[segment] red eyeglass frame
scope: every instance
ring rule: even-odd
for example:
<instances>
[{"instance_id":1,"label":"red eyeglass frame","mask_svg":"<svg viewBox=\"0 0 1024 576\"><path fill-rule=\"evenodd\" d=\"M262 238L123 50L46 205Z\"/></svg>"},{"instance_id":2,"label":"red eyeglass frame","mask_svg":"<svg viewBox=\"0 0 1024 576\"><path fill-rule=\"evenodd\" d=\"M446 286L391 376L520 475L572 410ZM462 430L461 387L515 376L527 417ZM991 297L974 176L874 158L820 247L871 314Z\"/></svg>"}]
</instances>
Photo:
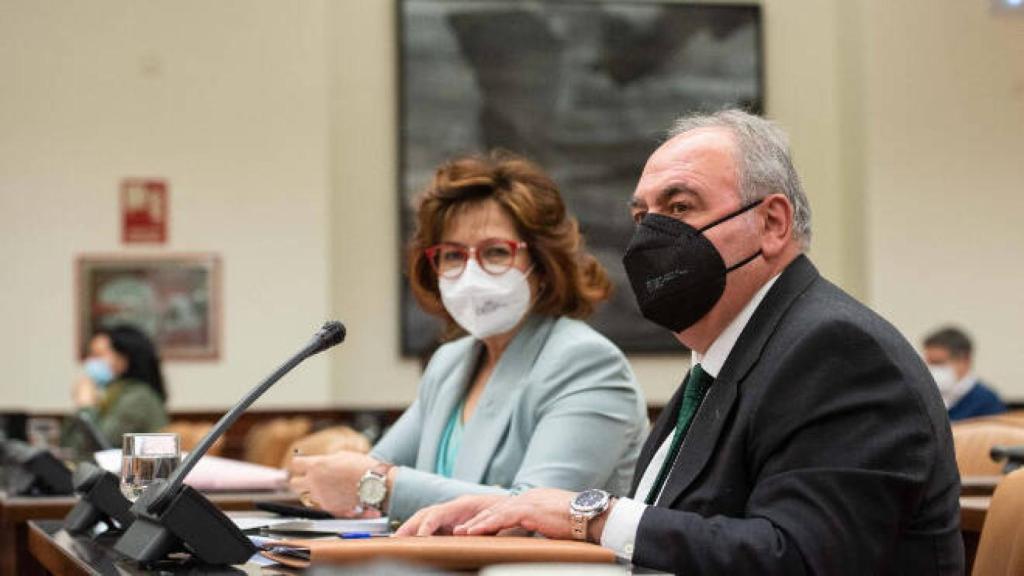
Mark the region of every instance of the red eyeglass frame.
<instances>
[{"instance_id":1,"label":"red eyeglass frame","mask_svg":"<svg viewBox=\"0 0 1024 576\"><path fill-rule=\"evenodd\" d=\"M440 272L435 256L442 248L451 247L464 251L471 257L476 259L482 270L492 275L499 275L512 268L520 249L526 249L529 245L524 241L518 241L496 238L483 240L475 246L467 246L459 243L449 242L438 243L423 250L432 269L439 277L458 278L466 269L465 264L456 276L445 275ZM510 259L511 263L508 268L499 272L490 271L480 257L481 249L497 244L508 246L511 253Z\"/></svg>"}]
</instances>

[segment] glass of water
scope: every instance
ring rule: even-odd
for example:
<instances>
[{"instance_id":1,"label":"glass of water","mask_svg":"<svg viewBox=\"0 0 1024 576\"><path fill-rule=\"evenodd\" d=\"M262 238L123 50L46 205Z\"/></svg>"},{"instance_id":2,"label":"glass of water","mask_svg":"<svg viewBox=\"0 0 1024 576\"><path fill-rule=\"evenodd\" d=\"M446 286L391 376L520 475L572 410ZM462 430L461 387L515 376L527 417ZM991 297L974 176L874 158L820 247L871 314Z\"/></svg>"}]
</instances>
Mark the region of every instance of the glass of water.
<instances>
[{"instance_id":1,"label":"glass of water","mask_svg":"<svg viewBox=\"0 0 1024 576\"><path fill-rule=\"evenodd\" d=\"M135 502L149 484L158 479L168 479L180 462L180 446L178 433L130 433L123 435L123 452L121 469L120 490L129 501Z\"/></svg>"}]
</instances>

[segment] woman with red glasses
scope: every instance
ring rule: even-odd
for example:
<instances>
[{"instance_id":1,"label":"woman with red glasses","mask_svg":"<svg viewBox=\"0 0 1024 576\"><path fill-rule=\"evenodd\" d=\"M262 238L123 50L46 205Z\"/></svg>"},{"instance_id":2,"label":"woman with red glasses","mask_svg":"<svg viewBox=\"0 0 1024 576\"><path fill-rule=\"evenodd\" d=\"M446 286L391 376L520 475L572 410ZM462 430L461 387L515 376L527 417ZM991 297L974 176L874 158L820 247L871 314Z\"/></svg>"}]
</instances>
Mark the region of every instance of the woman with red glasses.
<instances>
[{"instance_id":1,"label":"woman with red glasses","mask_svg":"<svg viewBox=\"0 0 1024 576\"><path fill-rule=\"evenodd\" d=\"M645 404L625 357L612 343L582 322L611 291L606 273L594 257L584 251L576 220L569 216L554 181L529 161L506 153L458 158L442 165L419 201L416 230L409 249L409 276L414 295L424 309L448 321L448 342L436 351L425 370L416 400L368 455L348 453L294 459L291 469L293 490L338 516L385 514L396 520L404 520L421 508L467 494L504 494L542 486L577 490L598 485L613 493L626 493L647 427Z\"/></svg>"}]
</instances>

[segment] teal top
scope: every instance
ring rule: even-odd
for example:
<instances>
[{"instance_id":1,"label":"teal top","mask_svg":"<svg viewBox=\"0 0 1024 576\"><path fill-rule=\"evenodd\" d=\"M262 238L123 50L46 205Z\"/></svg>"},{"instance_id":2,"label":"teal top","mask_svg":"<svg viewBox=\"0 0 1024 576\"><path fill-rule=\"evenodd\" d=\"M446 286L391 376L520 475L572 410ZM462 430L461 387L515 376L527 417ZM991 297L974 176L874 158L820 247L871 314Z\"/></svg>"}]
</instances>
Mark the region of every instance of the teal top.
<instances>
[{"instance_id":1,"label":"teal top","mask_svg":"<svg viewBox=\"0 0 1024 576\"><path fill-rule=\"evenodd\" d=\"M453 411L443 432L438 449L435 469L436 473L447 478L452 478L456 457L460 448L463 426L461 415L465 404L464 398Z\"/></svg>"},{"instance_id":2,"label":"teal top","mask_svg":"<svg viewBox=\"0 0 1024 576\"><path fill-rule=\"evenodd\" d=\"M464 399L484 350L483 342L469 336L443 345L435 352L423 374L415 401L375 446L371 455L398 468L388 498L388 514L391 519L408 519L420 509L470 494L502 494L534 487L546 487L577 491L592 487L605 489L614 494L627 494L647 430L646 405L624 355L613 344L580 320L532 315L523 324L497 362L470 418L461 423L461 439L451 478L436 472L441 441L455 408Z\"/></svg>"}]
</instances>

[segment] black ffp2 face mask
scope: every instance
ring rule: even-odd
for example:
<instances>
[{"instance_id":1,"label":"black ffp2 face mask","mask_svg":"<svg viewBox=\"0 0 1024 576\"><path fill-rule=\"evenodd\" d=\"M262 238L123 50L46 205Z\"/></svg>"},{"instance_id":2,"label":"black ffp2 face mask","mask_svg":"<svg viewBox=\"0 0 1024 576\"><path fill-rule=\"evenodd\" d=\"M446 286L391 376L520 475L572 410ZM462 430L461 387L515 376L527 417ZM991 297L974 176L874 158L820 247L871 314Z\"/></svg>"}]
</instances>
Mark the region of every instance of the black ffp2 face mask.
<instances>
[{"instance_id":1,"label":"black ffp2 face mask","mask_svg":"<svg viewBox=\"0 0 1024 576\"><path fill-rule=\"evenodd\" d=\"M705 316L715 305L723 294L728 273L750 262L761 254L760 250L730 267L726 266L721 254L704 234L709 229L744 213L760 204L759 199L699 229L673 218L658 214L647 214L638 225L623 258L623 263L641 312L645 318L674 332L684 331Z\"/></svg>"}]
</instances>

